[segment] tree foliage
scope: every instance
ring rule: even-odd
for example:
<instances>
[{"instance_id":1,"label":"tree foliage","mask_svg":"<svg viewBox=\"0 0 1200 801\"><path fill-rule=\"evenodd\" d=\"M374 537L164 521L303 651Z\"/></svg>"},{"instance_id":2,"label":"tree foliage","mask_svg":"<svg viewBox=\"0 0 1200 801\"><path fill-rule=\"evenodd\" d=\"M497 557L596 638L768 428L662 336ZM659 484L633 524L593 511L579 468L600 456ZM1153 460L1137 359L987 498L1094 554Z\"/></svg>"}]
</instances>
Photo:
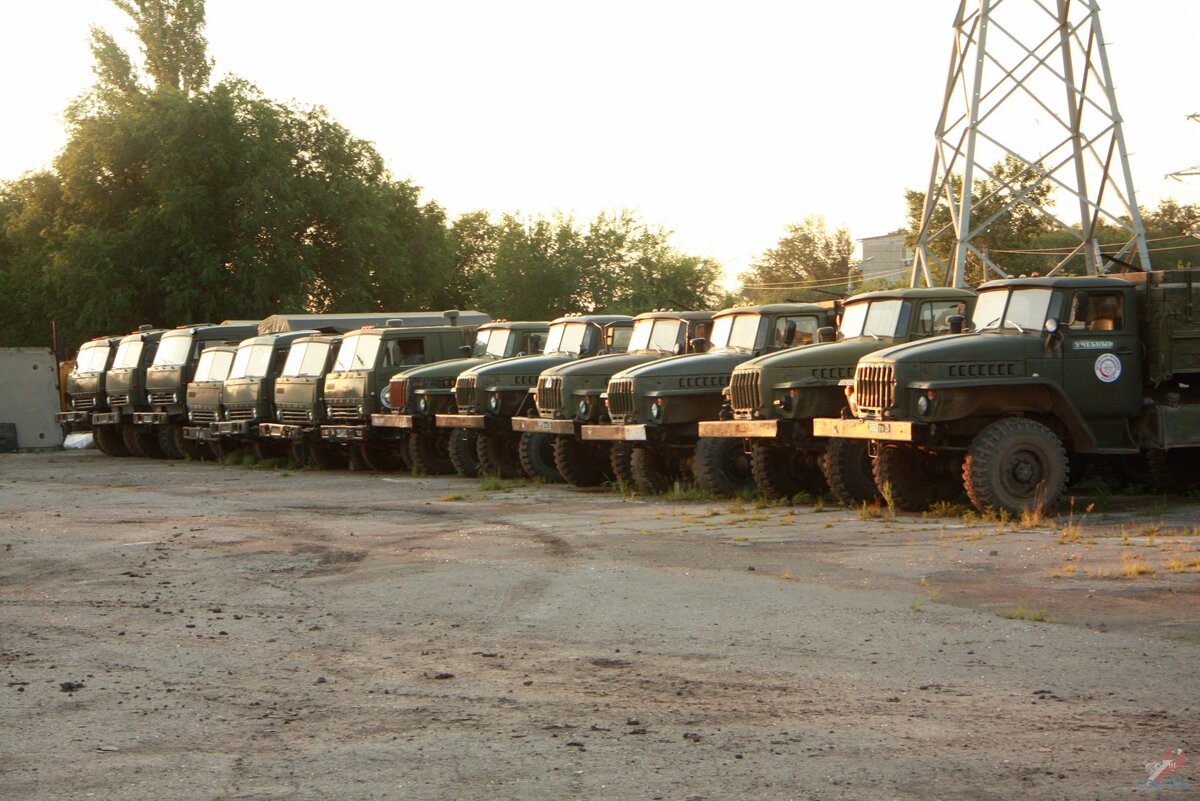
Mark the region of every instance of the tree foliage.
<instances>
[{"instance_id":1,"label":"tree foliage","mask_svg":"<svg viewBox=\"0 0 1200 801\"><path fill-rule=\"evenodd\" d=\"M855 245L847 227L829 231L822 215L810 215L801 222L787 225L784 234L775 247L765 251L739 279L743 282L743 299L755 302L769 302L792 298L812 299L827 295L805 288L809 285L823 285L828 289L837 290L835 284L847 282L852 265Z\"/></svg>"}]
</instances>

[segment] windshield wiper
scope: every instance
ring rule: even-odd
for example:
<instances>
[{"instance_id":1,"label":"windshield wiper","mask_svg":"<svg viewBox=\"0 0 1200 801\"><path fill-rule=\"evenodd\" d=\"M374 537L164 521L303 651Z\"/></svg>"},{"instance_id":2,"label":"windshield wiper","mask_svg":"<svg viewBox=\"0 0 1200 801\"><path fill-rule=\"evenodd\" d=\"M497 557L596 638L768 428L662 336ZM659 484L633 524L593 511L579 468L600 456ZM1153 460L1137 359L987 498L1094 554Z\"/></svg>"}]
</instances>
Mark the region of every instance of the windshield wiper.
<instances>
[{"instance_id":1,"label":"windshield wiper","mask_svg":"<svg viewBox=\"0 0 1200 801\"><path fill-rule=\"evenodd\" d=\"M1006 319L1004 324L1010 324L1014 326L1020 333L1024 334L1025 330L1018 324L1014 321L1010 319Z\"/></svg>"}]
</instances>

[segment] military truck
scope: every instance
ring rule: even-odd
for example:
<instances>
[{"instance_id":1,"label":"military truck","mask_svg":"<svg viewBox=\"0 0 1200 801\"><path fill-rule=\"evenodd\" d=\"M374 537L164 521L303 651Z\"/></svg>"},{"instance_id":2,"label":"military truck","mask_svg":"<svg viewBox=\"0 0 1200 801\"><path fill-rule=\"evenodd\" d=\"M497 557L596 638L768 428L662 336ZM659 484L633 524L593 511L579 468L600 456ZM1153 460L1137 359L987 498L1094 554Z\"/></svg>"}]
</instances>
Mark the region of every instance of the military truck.
<instances>
[{"instance_id":1,"label":"military truck","mask_svg":"<svg viewBox=\"0 0 1200 801\"><path fill-rule=\"evenodd\" d=\"M136 331L121 338L111 365L105 376L105 386L109 411L93 413L91 421L95 437L112 441L119 435L129 455L161 458L165 455L154 432L143 426L134 425L133 418L135 413L150 410L145 391L146 370L153 361L160 340L165 331L144 324Z\"/></svg>"},{"instance_id":2,"label":"military truck","mask_svg":"<svg viewBox=\"0 0 1200 801\"><path fill-rule=\"evenodd\" d=\"M151 365L147 368L145 382L146 400L152 411L133 413L134 425L149 427L166 457L174 459L199 458L208 455L208 449L194 440L184 439L183 430L186 421L185 386L190 382L201 353L207 348L222 345L235 345L255 333L258 322L244 321L227 321L218 325L202 324L183 326L163 333Z\"/></svg>"},{"instance_id":3,"label":"military truck","mask_svg":"<svg viewBox=\"0 0 1200 801\"><path fill-rule=\"evenodd\" d=\"M472 478L479 474L474 435L465 429L438 429L435 422L436 414L456 412L454 389L456 378L467 369L500 359L542 353L549 322L520 322L498 321L481 326L476 332L474 343L469 356L411 368L393 376L389 383L390 411L371 415L371 425L380 429L384 438L392 431L397 438L407 438L408 458L414 470L428 474L458 473Z\"/></svg>"},{"instance_id":4,"label":"military truck","mask_svg":"<svg viewBox=\"0 0 1200 801\"><path fill-rule=\"evenodd\" d=\"M705 449L696 454L699 421L716 419L722 407L723 393L734 367L755 356L815 341L819 336L830 340L835 334L833 309L814 304L781 303L726 309L714 316L711 342L695 342L693 349L705 352L670 357L618 372L608 381L606 400L609 423L584 425L581 432L584 440L627 443L633 446L619 472L628 471L639 491L647 493L667 491L677 482L691 480L693 475L716 474L733 477L723 489L732 492L753 485L748 457L736 453L733 464L717 464L714 459L729 455L724 449Z\"/></svg>"},{"instance_id":5,"label":"military truck","mask_svg":"<svg viewBox=\"0 0 1200 801\"><path fill-rule=\"evenodd\" d=\"M222 441L212 426L222 419L224 383L228 376L237 352L236 346L214 346L205 349L198 360L190 382L186 386L185 408L187 419L190 424L183 427L182 434L188 445L186 452L194 458L204 458L206 448L213 457L220 458L226 454L229 443Z\"/></svg>"},{"instance_id":6,"label":"military truck","mask_svg":"<svg viewBox=\"0 0 1200 801\"><path fill-rule=\"evenodd\" d=\"M436 414L438 428L459 429L465 433L451 434L466 444L474 435L479 472L504 478L537 477L552 481L563 480L555 467L551 440L547 433L513 431L512 418L526 416L535 409L533 391L538 376L547 369L585 357L625 351L632 333L633 317L621 315L568 315L550 322L543 354L502 360L472 368L460 374L455 385L456 412Z\"/></svg>"},{"instance_id":7,"label":"military truck","mask_svg":"<svg viewBox=\"0 0 1200 801\"><path fill-rule=\"evenodd\" d=\"M259 460L284 456L291 450L285 443L258 435L258 422L275 418L275 382L282 370L293 342L319 332L300 330L249 337L238 345L233 363L224 382L221 396L223 409L219 421L212 424L212 429L222 443L220 450L231 451L240 448L249 449Z\"/></svg>"},{"instance_id":8,"label":"military truck","mask_svg":"<svg viewBox=\"0 0 1200 801\"><path fill-rule=\"evenodd\" d=\"M790 498L802 491L818 493L827 488L845 504L873 500L877 493L864 440L815 438L812 433L812 418L838 416L847 405L841 381L852 377L859 358L888 346L949 333L949 317L969 314L976 294L969 290L949 288L883 290L861 294L845 300L836 342L815 343L760 356L740 364L733 370L728 390L729 406L722 410L722 420L700 421L698 451L726 449L711 462L717 465L734 464L737 452L748 452L757 491L771 499ZM702 486L713 491L728 491L733 478L719 471L698 474Z\"/></svg>"},{"instance_id":9,"label":"military truck","mask_svg":"<svg viewBox=\"0 0 1200 801\"><path fill-rule=\"evenodd\" d=\"M1178 270L1105 277L1049 277L997 280L980 286L969 332L886 349L860 360L848 391L850 419L830 418L814 420L814 434L866 440L874 454L874 478L880 486L887 484L898 508L914 511L963 488L976 508L1012 512L1054 509L1080 456L1143 454L1148 460L1151 474L1164 490L1182 490L1200 481L1200 270ZM955 332L962 330L962 318L951 321Z\"/></svg>"},{"instance_id":10,"label":"military truck","mask_svg":"<svg viewBox=\"0 0 1200 801\"><path fill-rule=\"evenodd\" d=\"M407 465L407 442L369 425L371 416L390 404L389 383L392 376L406 368L449 359L469 353L476 328L491 319L477 311L445 312L445 325L368 327L346 334L338 350L334 366L325 379L324 394L326 423L319 428L323 443L343 448L353 469L396 470Z\"/></svg>"},{"instance_id":11,"label":"military truck","mask_svg":"<svg viewBox=\"0 0 1200 801\"><path fill-rule=\"evenodd\" d=\"M282 372L275 380L275 414L277 422L259 422L258 435L276 441L289 449L294 462L299 465L310 463L321 469L334 469L347 467L347 459L341 448L323 443L320 437L320 425L325 421L324 379L333 366L337 351L343 338L341 334L313 334L292 341Z\"/></svg>"},{"instance_id":12,"label":"military truck","mask_svg":"<svg viewBox=\"0 0 1200 801\"><path fill-rule=\"evenodd\" d=\"M84 343L79 350L73 367L66 380L66 393L68 409L55 416L66 432L91 430L91 418L94 413L108 411L105 383L106 372L111 365L120 341L119 336L101 336ZM97 446L104 454L112 456L125 456L129 455L120 436L120 431L110 426L94 431L94 438Z\"/></svg>"},{"instance_id":13,"label":"military truck","mask_svg":"<svg viewBox=\"0 0 1200 801\"><path fill-rule=\"evenodd\" d=\"M615 479L630 485L632 477L629 473L616 474L615 469L629 462L628 453L613 458L612 448L629 449L628 444L599 440L584 441L581 436L581 426L608 421L602 397L611 376L622 370L667 357L695 351L695 346L708 341L714 312L661 310L636 315L627 351L571 361L543 371L537 379L535 396L536 406L531 417L513 417L512 430L524 433L546 433L551 439L555 469L571 486L595 486Z\"/></svg>"}]
</instances>

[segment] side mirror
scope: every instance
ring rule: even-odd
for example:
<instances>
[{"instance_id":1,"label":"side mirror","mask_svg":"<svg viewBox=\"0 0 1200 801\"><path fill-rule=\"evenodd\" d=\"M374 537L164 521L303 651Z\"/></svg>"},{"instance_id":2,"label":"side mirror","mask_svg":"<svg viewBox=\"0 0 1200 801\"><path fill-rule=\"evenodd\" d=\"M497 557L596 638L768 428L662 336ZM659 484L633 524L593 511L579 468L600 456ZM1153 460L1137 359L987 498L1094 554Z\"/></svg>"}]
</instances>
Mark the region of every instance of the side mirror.
<instances>
[{"instance_id":1,"label":"side mirror","mask_svg":"<svg viewBox=\"0 0 1200 801\"><path fill-rule=\"evenodd\" d=\"M959 334L963 333L966 321L965 316L957 314L947 317L947 323L951 334Z\"/></svg>"},{"instance_id":2,"label":"side mirror","mask_svg":"<svg viewBox=\"0 0 1200 801\"><path fill-rule=\"evenodd\" d=\"M472 347L468 345L463 345L458 348L460 354L465 356L469 355L472 351Z\"/></svg>"},{"instance_id":3,"label":"side mirror","mask_svg":"<svg viewBox=\"0 0 1200 801\"><path fill-rule=\"evenodd\" d=\"M677 342L672 352L676 355L680 355L684 353L684 347L682 343Z\"/></svg>"},{"instance_id":4,"label":"side mirror","mask_svg":"<svg viewBox=\"0 0 1200 801\"><path fill-rule=\"evenodd\" d=\"M785 323L784 336L784 346L791 346L795 339L795 337L797 328L795 320L790 320Z\"/></svg>"},{"instance_id":5,"label":"side mirror","mask_svg":"<svg viewBox=\"0 0 1200 801\"><path fill-rule=\"evenodd\" d=\"M706 349L708 342L706 338L702 337L697 337L690 340L689 345L690 351L694 353L702 352Z\"/></svg>"},{"instance_id":6,"label":"side mirror","mask_svg":"<svg viewBox=\"0 0 1200 801\"><path fill-rule=\"evenodd\" d=\"M817 343L832 342L836 340L836 329L831 326L821 326L816 333L816 339Z\"/></svg>"}]
</instances>

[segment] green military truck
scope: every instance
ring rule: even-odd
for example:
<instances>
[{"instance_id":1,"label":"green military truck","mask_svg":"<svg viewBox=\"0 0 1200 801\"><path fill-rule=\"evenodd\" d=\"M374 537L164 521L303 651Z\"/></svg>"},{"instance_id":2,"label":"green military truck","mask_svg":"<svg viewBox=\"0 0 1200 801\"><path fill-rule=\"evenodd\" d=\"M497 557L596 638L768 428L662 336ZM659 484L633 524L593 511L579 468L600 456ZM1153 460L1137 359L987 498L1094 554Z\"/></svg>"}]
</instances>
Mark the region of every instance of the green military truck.
<instances>
[{"instance_id":1,"label":"green military truck","mask_svg":"<svg viewBox=\"0 0 1200 801\"><path fill-rule=\"evenodd\" d=\"M321 443L319 426L325 421L324 379L333 366L337 351L343 338L341 334L313 334L292 341L282 372L275 380L275 422L259 422L258 436L272 440L289 449L295 464L302 465L310 462L320 469L346 468L347 460L342 448Z\"/></svg>"},{"instance_id":2,"label":"green military truck","mask_svg":"<svg viewBox=\"0 0 1200 801\"><path fill-rule=\"evenodd\" d=\"M628 463L628 453L613 457L612 448L628 449L629 445L600 440L584 441L581 436L582 426L608 421L602 397L610 378L617 372L666 357L694 352L694 346L709 339L714 312L661 310L635 316L631 337L626 351L572 361L544 370L537 379L533 416L512 418L513 431L545 434L551 438L555 468L567 483L574 486L595 486L614 479L631 484L632 476L627 473L617 474L614 469Z\"/></svg>"},{"instance_id":3,"label":"green military truck","mask_svg":"<svg viewBox=\"0 0 1200 801\"><path fill-rule=\"evenodd\" d=\"M465 370L501 359L541 353L549 325L543 321L497 321L480 326L469 356L411 368L393 376L389 383L390 411L371 415L371 425L380 429L381 436L386 437L390 431L397 439L407 439L409 461L414 470L431 475L457 472L470 478L479 475L474 437L464 429L438 429L434 417L440 413L456 412L454 388L458 376Z\"/></svg>"},{"instance_id":4,"label":"green military truck","mask_svg":"<svg viewBox=\"0 0 1200 801\"><path fill-rule=\"evenodd\" d=\"M222 419L224 383L230 372L238 349L232 345L220 345L206 348L200 355L190 381L185 387L185 412L189 425L183 426L182 435L188 446L185 452L199 458L209 455L219 458L226 453L225 445L212 426Z\"/></svg>"},{"instance_id":5,"label":"green military truck","mask_svg":"<svg viewBox=\"0 0 1200 801\"><path fill-rule=\"evenodd\" d=\"M841 381L852 377L855 366L861 357L889 346L949 333L949 317L969 314L976 294L970 290L948 288L913 288L878 291L854 296L845 301L836 342L816 343L761 356L740 364L733 370L729 385L729 407L722 410L722 420L699 422L700 450L726 448L730 453L713 461L717 464L733 465L736 452L749 452L755 486L768 499L790 498L801 491L820 493L825 483L835 496L847 504L873 499L877 494L865 441L817 438L812 433L812 418L838 416L847 405ZM703 474L702 487L718 492L732 480L719 472ZM721 440L708 446L703 444L708 438Z\"/></svg>"},{"instance_id":6,"label":"green military truck","mask_svg":"<svg viewBox=\"0 0 1200 801\"><path fill-rule=\"evenodd\" d=\"M670 357L618 372L608 382L606 398L609 423L583 425L581 432L583 440L632 444L632 450L616 449L613 456L628 459L628 465L619 465L617 472L630 474L638 490L647 493L668 491L676 482L690 479L694 473L706 480L709 473L729 477L721 491L731 493L753 484L748 459L737 453L732 464L721 464L715 460L729 455L726 449L704 448L696 453L699 421L717 419L722 407L723 393L735 366L755 356L822 339L832 339L835 334L833 310L816 304L782 303L726 309L714 316L710 342L695 342L692 349L706 351Z\"/></svg>"},{"instance_id":7,"label":"green military truck","mask_svg":"<svg viewBox=\"0 0 1200 801\"><path fill-rule=\"evenodd\" d=\"M460 374L455 385L456 412L436 414L438 428L461 430L450 435L460 443L468 444L474 439L479 472L505 478L538 477L553 481L563 480L555 467L551 441L546 433L513 431L512 418L527 416L534 408L533 390L538 376L547 369L586 357L626 350L632 331L633 318L625 315L567 315L551 322L542 354L502 360L472 368Z\"/></svg>"},{"instance_id":8,"label":"green military truck","mask_svg":"<svg viewBox=\"0 0 1200 801\"><path fill-rule=\"evenodd\" d=\"M346 334L339 347L333 368L324 379L325 424L320 427L321 442L344 450L353 468L383 471L399 469L407 464L407 443L384 435L385 431L369 425L371 416L390 404L389 385L391 377L406 368L450 359L470 353L475 330L491 318L477 311L445 312L444 325L368 327Z\"/></svg>"},{"instance_id":9,"label":"green military truck","mask_svg":"<svg viewBox=\"0 0 1200 801\"><path fill-rule=\"evenodd\" d=\"M183 326L163 334L151 365L146 370L145 384L146 400L151 410L133 413L133 424L147 428L156 438L163 453L171 459L201 458L209 453L206 447L183 436L183 429L187 421L185 397L186 386L192 379L197 362L205 348L223 345L235 345L255 333L258 322L244 321L227 321L217 325L202 324Z\"/></svg>"},{"instance_id":10,"label":"green military truck","mask_svg":"<svg viewBox=\"0 0 1200 801\"><path fill-rule=\"evenodd\" d=\"M105 376L105 387L109 411L92 414L91 422L98 442L101 438L112 442L119 436L125 448L131 455L158 458L165 457L155 432L133 422L135 412L150 411L145 390L147 369L153 361L160 339L167 332L144 324L139 330L121 338L111 365Z\"/></svg>"},{"instance_id":11,"label":"green military truck","mask_svg":"<svg viewBox=\"0 0 1200 801\"><path fill-rule=\"evenodd\" d=\"M66 396L68 409L56 415L57 420L68 432L78 430L92 430L92 415L97 412L102 413L109 411L105 382L106 374L112 363L121 339L117 336L101 336L84 343L79 349L74 365L66 380ZM110 426L93 430L94 440L98 449L108 456L129 456L118 429Z\"/></svg>"},{"instance_id":12,"label":"green military truck","mask_svg":"<svg viewBox=\"0 0 1200 801\"><path fill-rule=\"evenodd\" d=\"M1179 270L1108 277L1048 277L999 280L980 285L969 333L889 348L860 360L848 394L850 419L830 418L813 421L816 435L866 440L874 454L874 477L879 486L887 485L898 508L915 511L964 489L976 508L1019 512L1054 509L1079 459L1105 455L1145 455L1153 478L1166 490L1182 490L1200 481L1200 270ZM962 319L951 322L961 331Z\"/></svg>"}]
</instances>

